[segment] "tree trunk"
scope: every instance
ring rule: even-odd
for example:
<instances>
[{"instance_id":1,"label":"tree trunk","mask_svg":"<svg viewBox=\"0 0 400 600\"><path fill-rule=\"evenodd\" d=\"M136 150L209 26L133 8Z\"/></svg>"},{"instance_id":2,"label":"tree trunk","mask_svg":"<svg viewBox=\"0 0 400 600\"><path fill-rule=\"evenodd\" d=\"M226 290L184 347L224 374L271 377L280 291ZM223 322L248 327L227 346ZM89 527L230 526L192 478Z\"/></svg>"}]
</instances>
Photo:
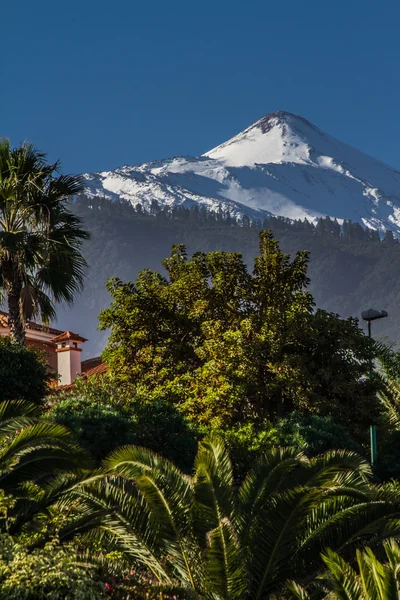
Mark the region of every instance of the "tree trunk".
<instances>
[{"instance_id":1,"label":"tree trunk","mask_svg":"<svg viewBox=\"0 0 400 600\"><path fill-rule=\"evenodd\" d=\"M25 331L25 323L22 314L20 304L20 300L22 287L22 283L17 279L9 282L7 286L8 312L9 316L10 334L12 340L20 344L24 345L26 344Z\"/></svg>"}]
</instances>

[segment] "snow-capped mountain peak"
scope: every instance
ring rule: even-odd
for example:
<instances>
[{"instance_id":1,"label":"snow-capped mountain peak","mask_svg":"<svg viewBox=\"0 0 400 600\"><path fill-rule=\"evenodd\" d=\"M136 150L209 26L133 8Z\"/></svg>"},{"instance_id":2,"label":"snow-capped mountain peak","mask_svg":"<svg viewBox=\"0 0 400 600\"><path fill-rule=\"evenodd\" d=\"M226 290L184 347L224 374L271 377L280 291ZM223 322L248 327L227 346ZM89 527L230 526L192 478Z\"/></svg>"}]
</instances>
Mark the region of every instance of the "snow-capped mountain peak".
<instances>
[{"instance_id":1,"label":"snow-capped mountain peak","mask_svg":"<svg viewBox=\"0 0 400 600\"><path fill-rule=\"evenodd\" d=\"M208 152L205 155L231 166L253 166L257 164L262 164L286 162L307 163L309 158L308 153L310 149L307 140L307 130L318 130L310 123L304 119L283 111L280 111L266 115L232 138Z\"/></svg>"},{"instance_id":2,"label":"snow-capped mountain peak","mask_svg":"<svg viewBox=\"0 0 400 600\"><path fill-rule=\"evenodd\" d=\"M89 195L98 195L114 199L123 198L148 208L154 199L162 206L204 204L208 210L225 210L237 216L246 214L252 218L261 218L267 214L281 215L292 219L305 218L313 219L327 215L341 219L351 219L376 228L390 226L400 232L400 172L331 137L303 118L283 111L279 111L263 117L227 141L199 157L176 157L131 167L127 166L108 172L84 175L87 184L85 192Z\"/></svg>"}]
</instances>

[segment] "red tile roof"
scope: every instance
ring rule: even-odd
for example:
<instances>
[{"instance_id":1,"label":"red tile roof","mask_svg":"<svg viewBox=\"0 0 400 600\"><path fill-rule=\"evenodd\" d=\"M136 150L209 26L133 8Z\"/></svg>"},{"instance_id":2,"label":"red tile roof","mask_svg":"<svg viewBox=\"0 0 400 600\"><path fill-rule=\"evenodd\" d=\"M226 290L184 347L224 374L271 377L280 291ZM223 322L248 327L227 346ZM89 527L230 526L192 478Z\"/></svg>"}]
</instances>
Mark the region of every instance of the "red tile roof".
<instances>
[{"instance_id":1,"label":"red tile roof","mask_svg":"<svg viewBox=\"0 0 400 600\"><path fill-rule=\"evenodd\" d=\"M26 329L32 330L41 331L52 334L57 336L65 332L61 330L50 327L31 321L26 321ZM8 319L8 313L0 310L0 327L6 328L9 326Z\"/></svg>"},{"instance_id":2,"label":"red tile roof","mask_svg":"<svg viewBox=\"0 0 400 600\"><path fill-rule=\"evenodd\" d=\"M108 367L109 366L104 363L102 363L92 368L82 374L85 378L88 378L94 375L102 374L108 371Z\"/></svg>"},{"instance_id":3,"label":"red tile roof","mask_svg":"<svg viewBox=\"0 0 400 600\"><path fill-rule=\"evenodd\" d=\"M51 340L53 343L57 343L68 340L73 340L78 341L85 342L88 340L87 339L79 335L69 331L65 331L63 332L62 332Z\"/></svg>"},{"instance_id":4,"label":"red tile roof","mask_svg":"<svg viewBox=\"0 0 400 600\"><path fill-rule=\"evenodd\" d=\"M103 362L101 357L95 357L81 362L81 378L87 379L92 376L106 373L109 367ZM67 391L72 389L75 387L75 383L71 383L57 387L57 391Z\"/></svg>"},{"instance_id":5,"label":"red tile roof","mask_svg":"<svg viewBox=\"0 0 400 600\"><path fill-rule=\"evenodd\" d=\"M94 357L87 359L83 360L81 363L81 368L82 372L86 372L91 369L98 366L99 365L103 364L102 357L100 356L96 356L98 357Z\"/></svg>"}]
</instances>

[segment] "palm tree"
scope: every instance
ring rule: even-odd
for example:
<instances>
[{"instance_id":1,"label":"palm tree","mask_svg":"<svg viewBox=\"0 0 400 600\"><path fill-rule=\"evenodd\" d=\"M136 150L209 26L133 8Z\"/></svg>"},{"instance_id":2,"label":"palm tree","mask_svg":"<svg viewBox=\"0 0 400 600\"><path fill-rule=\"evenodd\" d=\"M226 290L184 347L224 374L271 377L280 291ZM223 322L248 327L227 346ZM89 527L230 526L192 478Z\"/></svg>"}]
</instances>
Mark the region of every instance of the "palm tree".
<instances>
[{"instance_id":1,"label":"palm tree","mask_svg":"<svg viewBox=\"0 0 400 600\"><path fill-rule=\"evenodd\" d=\"M105 473L75 486L72 495L80 500L81 508L86 514L103 512L96 531L91 523L91 537L96 533L108 547L124 553L128 560L146 567L159 586L179 586L184 597L220 600L261 600L283 590L286 581L295 577L302 580L320 572L323 565L319 554L326 546L349 553L356 545L372 538L376 542L386 537L400 535L400 509L398 488L388 486L380 489L369 482L370 470L368 463L354 453L336 450L310 460L295 449L284 448L270 451L259 459L240 486L235 485L229 455L220 439L212 437L200 444L193 477L187 476L165 459L143 448L125 447L114 451L105 462Z\"/></svg>"},{"instance_id":2,"label":"palm tree","mask_svg":"<svg viewBox=\"0 0 400 600\"><path fill-rule=\"evenodd\" d=\"M388 430L400 431L400 379L385 378L385 386L378 395L381 403L383 422L386 426Z\"/></svg>"},{"instance_id":3,"label":"palm tree","mask_svg":"<svg viewBox=\"0 0 400 600\"><path fill-rule=\"evenodd\" d=\"M327 572L320 576L312 585L314 593L308 591L295 583L290 583L291 598L299 600L311 600L311 598L322 598L326 600L400 600L400 548L394 540L389 540L383 544L387 559L387 563L381 563L369 547L364 550L357 550L356 555L358 572L338 554L329 549L321 556L327 568Z\"/></svg>"},{"instance_id":4,"label":"palm tree","mask_svg":"<svg viewBox=\"0 0 400 600\"><path fill-rule=\"evenodd\" d=\"M2 503L0 521L0 531L17 532L28 521L41 512L47 511L50 506L54 504L60 495L66 488L65 481L68 474L71 484L88 476L84 469L90 467L91 462L87 454L74 442L72 434L64 426L40 419L39 407L23 401L5 401L0 404L0 495ZM53 492L57 488L57 493Z\"/></svg>"},{"instance_id":5,"label":"palm tree","mask_svg":"<svg viewBox=\"0 0 400 600\"><path fill-rule=\"evenodd\" d=\"M0 299L7 300L12 339L20 343L25 342L25 321L39 315L45 323L55 315L54 302L72 302L75 294L82 286L86 263L81 253L82 242L90 236L81 226L81 221L68 210L66 201L81 190L80 178L66 175L56 176L60 163L50 164L46 163L46 155L37 151L33 146L25 143L18 148L12 148L6 139L0 142Z\"/></svg>"}]
</instances>

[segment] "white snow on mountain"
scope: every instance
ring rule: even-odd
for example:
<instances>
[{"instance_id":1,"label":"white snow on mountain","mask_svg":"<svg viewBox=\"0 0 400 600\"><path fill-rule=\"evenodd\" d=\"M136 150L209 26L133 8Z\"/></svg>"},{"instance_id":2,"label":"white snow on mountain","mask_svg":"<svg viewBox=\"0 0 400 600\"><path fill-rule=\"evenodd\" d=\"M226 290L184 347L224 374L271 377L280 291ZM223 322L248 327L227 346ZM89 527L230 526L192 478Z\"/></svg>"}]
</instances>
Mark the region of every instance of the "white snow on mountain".
<instances>
[{"instance_id":1,"label":"white snow on mountain","mask_svg":"<svg viewBox=\"0 0 400 600\"><path fill-rule=\"evenodd\" d=\"M279 215L292 219L314 219L327 215L341 219L352 219L374 228L389 227L400 233L400 172L333 138L301 117L281 111L265 116L231 139L199 157L179 157L146 163L136 166L125 166L112 171L84 175L86 195L117 199L121 198L149 209L152 200L157 200L160 206L201 205L212 211L227 210L236 217L246 214L251 218L262 218L267 214Z\"/></svg>"}]
</instances>

